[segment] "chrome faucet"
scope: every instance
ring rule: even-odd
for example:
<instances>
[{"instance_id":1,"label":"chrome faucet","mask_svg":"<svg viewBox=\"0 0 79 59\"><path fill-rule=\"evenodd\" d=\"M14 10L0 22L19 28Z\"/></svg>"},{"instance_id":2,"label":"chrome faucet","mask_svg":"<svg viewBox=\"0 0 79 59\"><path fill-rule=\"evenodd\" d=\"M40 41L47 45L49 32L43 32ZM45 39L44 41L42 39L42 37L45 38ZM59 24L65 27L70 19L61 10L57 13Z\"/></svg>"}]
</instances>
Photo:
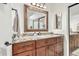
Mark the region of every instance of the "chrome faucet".
<instances>
[{"instance_id":1,"label":"chrome faucet","mask_svg":"<svg viewBox=\"0 0 79 59\"><path fill-rule=\"evenodd\" d=\"M40 35L42 33L38 32L39 33L34 32L33 35Z\"/></svg>"},{"instance_id":2,"label":"chrome faucet","mask_svg":"<svg viewBox=\"0 0 79 59\"><path fill-rule=\"evenodd\" d=\"M17 35L18 34L13 34L12 37L12 41L14 41Z\"/></svg>"},{"instance_id":3,"label":"chrome faucet","mask_svg":"<svg viewBox=\"0 0 79 59\"><path fill-rule=\"evenodd\" d=\"M39 32L36 34L41 35L41 33Z\"/></svg>"}]
</instances>

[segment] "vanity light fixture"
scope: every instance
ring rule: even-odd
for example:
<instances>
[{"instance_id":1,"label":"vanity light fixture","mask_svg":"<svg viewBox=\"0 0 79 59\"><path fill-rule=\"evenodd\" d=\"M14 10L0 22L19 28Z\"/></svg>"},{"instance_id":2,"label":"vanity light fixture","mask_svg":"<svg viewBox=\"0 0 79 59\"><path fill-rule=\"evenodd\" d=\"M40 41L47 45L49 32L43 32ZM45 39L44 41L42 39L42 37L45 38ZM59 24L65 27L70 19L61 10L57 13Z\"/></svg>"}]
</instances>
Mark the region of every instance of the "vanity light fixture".
<instances>
[{"instance_id":1,"label":"vanity light fixture","mask_svg":"<svg viewBox=\"0 0 79 59\"><path fill-rule=\"evenodd\" d=\"M46 9L46 4L44 3L30 3L30 5L41 8Z\"/></svg>"}]
</instances>

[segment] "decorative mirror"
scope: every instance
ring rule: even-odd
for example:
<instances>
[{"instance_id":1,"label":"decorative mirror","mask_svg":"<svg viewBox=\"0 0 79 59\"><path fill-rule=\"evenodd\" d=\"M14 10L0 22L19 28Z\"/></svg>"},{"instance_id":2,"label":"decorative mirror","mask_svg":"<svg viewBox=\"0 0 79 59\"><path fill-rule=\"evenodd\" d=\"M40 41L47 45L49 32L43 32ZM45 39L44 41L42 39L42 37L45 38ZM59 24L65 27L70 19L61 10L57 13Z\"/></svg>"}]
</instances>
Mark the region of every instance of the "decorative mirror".
<instances>
[{"instance_id":1,"label":"decorative mirror","mask_svg":"<svg viewBox=\"0 0 79 59\"><path fill-rule=\"evenodd\" d=\"M56 29L62 29L62 13L57 14L55 15L56 19Z\"/></svg>"},{"instance_id":2,"label":"decorative mirror","mask_svg":"<svg viewBox=\"0 0 79 59\"><path fill-rule=\"evenodd\" d=\"M24 5L24 32L29 31L48 31L48 12L40 9L39 8L31 7L33 6Z\"/></svg>"}]
</instances>

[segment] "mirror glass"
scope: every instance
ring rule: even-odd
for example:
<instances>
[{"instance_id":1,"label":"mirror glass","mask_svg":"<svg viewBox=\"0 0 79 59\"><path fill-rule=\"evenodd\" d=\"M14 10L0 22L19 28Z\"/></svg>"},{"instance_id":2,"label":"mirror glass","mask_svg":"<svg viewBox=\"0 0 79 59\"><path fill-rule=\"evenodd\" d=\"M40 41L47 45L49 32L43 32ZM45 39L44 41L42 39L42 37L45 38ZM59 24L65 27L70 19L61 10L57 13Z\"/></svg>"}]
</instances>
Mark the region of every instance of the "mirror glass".
<instances>
[{"instance_id":1,"label":"mirror glass","mask_svg":"<svg viewBox=\"0 0 79 59\"><path fill-rule=\"evenodd\" d=\"M25 12L25 21L27 24L27 28L24 29L26 29L32 31L30 30L35 31L41 31L39 30L43 31L41 30L47 30L47 25L48 21L47 23L48 18L47 20L48 14L48 12L40 9L34 8L33 8L30 6L25 6L26 11ZM27 13L27 14L26 15L26 13ZM26 27L26 26L25 25L25 27Z\"/></svg>"},{"instance_id":2,"label":"mirror glass","mask_svg":"<svg viewBox=\"0 0 79 59\"><path fill-rule=\"evenodd\" d=\"M79 5L76 5L70 8L70 31L73 32L79 32Z\"/></svg>"},{"instance_id":3,"label":"mirror glass","mask_svg":"<svg viewBox=\"0 0 79 59\"><path fill-rule=\"evenodd\" d=\"M55 15L56 19L56 29L62 29L62 13L59 13Z\"/></svg>"},{"instance_id":4,"label":"mirror glass","mask_svg":"<svg viewBox=\"0 0 79 59\"><path fill-rule=\"evenodd\" d=\"M79 55L79 4L73 4L75 5L71 5L69 8L69 13L70 27L70 34L69 39L70 37L69 42L69 53L71 57L72 55L75 56Z\"/></svg>"}]
</instances>

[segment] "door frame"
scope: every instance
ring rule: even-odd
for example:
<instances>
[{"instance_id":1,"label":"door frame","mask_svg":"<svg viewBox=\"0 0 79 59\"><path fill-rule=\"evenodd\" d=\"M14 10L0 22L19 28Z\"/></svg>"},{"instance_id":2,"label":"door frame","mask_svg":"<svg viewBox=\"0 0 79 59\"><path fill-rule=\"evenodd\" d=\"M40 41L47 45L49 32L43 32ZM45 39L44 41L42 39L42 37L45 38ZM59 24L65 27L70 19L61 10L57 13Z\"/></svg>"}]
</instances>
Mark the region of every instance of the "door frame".
<instances>
[{"instance_id":1,"label":"door frame","mask_svg":"<svg viewBox=\"0 0 79 59\"><path fill-rule=\"evenodd\" d=\"M68 7L68 27L69 39L70 41L70 8L79 4L79 3L75 3L69 6ZM70 50L69 52L69 57L70 55ZM70 49L70 44L69 47Z\"/></svg>"}]
</instances>

